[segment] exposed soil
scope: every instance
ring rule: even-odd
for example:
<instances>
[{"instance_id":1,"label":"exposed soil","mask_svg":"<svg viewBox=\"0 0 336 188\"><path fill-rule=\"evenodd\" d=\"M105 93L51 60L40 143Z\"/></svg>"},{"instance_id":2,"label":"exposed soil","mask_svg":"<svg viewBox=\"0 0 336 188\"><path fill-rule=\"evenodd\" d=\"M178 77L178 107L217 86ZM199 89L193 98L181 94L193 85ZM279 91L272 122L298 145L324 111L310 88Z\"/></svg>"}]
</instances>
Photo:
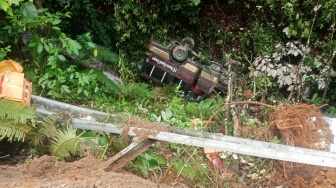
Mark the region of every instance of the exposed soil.
<instances>
[{"instance_id":1,"label":"exposed soil","mask_svg":"<svg viewBox=\"0 0 336 188\"><path fill-rule=\"evenodd\" d=\"M40 188L45 187L86 188L84 187L108 188L133 187L144 188L171 187L168 185L155 183L149 180L146 180L126 172L124 173L106 172L101 167L104 163L104 161L90 157L86 157L78 161L72 162L61 162L50 156L43 156L41 157L16 166L8 166L6 165L0 166L0 187L15 188L23 187L22 188L36 187Z\"/></svg>"},{"instance_id":2,"label":"exposed soil","mask_svg":"<svg viewBox=\"0 0 336 188\"><path fill-rule=\"evenodd\" d=\"M103 170L105 160L96 159L90 156L86 157L74 162L64 162L58 161L53 157L45 155L41 157L15 166L5 165L0 166L0 187L13 188L45 188L49 187L64 188L83 188L87 187L106 188L132 187L143 188L156 188L181 187L179 188L192 187L174 181L174 177L167 178L166 182L170 180L172 181L165 184L155 182L138 177L125 171L118 173L112 171L108 172ZM275 162L276 167L279 171L272 172L269 177L265 177L263 181L251 183L241 181L243 175L241 168L236 172L231 168L214 169L218 174L220 178L226 178L229 183L230 187L276 187L276 186L302 188L308 187L313 188L331 188L336 187L336 169L289 163L285 165L287 169L283 169L282 162ZM286 170L284 174L282 170Z\"/></svg>"}]
</instances>

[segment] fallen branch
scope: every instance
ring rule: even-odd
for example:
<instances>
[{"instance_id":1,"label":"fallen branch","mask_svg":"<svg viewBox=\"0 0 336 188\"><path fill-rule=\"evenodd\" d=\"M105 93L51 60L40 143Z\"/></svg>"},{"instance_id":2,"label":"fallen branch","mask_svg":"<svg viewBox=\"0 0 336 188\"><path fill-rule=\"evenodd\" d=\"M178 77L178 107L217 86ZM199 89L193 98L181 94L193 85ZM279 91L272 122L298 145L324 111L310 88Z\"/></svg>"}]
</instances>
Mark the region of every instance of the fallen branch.
<instances>
[{"instance_id":1,"label":"fallen branch","mask_svg":"<svg viewBox=\"0 0 336 188\"><path fill-rule=\"evenodd\" d=\"M261 102L253 101L238 101L236 102L232 102L224 104L224 106L213 114L214 115L211 115L208 121L211 122L215 115L216 115L220 112L227 108L228 105L235 104L253 104L263 106L270 108L274 110L278 109L277 108L276 106L269 105Z\"/></svg>"}]
</instances>

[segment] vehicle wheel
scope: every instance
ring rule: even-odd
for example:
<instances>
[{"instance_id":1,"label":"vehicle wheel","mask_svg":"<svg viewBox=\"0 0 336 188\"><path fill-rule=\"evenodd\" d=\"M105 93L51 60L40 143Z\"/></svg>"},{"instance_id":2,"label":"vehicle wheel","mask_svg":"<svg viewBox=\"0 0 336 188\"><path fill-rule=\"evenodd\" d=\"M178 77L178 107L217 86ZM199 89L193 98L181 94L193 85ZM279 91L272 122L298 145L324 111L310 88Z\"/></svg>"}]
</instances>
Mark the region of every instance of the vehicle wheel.
<instances>
[{"instance_id":1,"label":"vehicle wheel","mask_svg":"<svg viewBox=\"0 0 336 188\"><path fill-rule=\"evenodd\" d=\"M192 50L194 48L195 44L194 40L193 39L189 37L186 37L181 40L181 44L184 46L188 46L188 48Z\"/></svg>"},{"instance_id":2,"label":"vehicle wheel","mask_svg":"<svg viewBox=\"0 0 336 188\"><path fill-rule=\"evenodd\" d=\"M229 73L227 69L224 69L222 73L219 77L219 82L220 82L225 86L227 86L229 82ZM234 83L236 81L237 77L236 73L234 72L232 72L232 83Z\"/></svg>"},{"instance_id":3,"label":"vehicle wheel","mask_svg":"<svg viewBox=\"0 0 336 188\"><path fill-rule=\"evenodd\" d=\"M175 46L172 50L172 55L173 59L179 62L184 62L188 57L188 53L187 49L184 46L179 45Z\"/></svg>"},{"instance_id":4,"label":"vehicle wheel","mask_svg":"<svg viewBox=\"0 0 336 188\"><path fill-rule=\"evenodd\" d=\"M240 69L240 67L237 61L236 60L232 60L231 66L231 70L236 72L237 71L241 70ZM228 69L229 63L231 61L227 61L225 64L225 68L226 66Z\"/></svg>"}]
</instances>

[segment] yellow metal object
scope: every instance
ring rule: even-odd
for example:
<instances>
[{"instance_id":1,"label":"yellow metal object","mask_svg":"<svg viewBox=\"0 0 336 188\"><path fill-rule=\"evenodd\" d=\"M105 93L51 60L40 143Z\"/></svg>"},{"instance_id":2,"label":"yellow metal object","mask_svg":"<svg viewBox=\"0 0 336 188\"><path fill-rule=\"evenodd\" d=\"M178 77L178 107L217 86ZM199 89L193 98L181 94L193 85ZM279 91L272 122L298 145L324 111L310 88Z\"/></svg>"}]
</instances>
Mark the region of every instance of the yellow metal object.
<instances>
[{"instance_id":1,"label":"yellow metal object","mask_svg":"<svg viewBox=\"0 0 336 188\"><path fill-rule=\"evenodd\" d=\"M20 102L24 104L30 105L31 96L32 88L32 83L28 81L24 78L24 73L22 73L23 69L21 65L18 63L11 60L7 60L0 62L0 98L4 98L4 99L16 101Z\"/></svg>"},{"instance_id":2,"label":"yellow metal object","mask_svg":"<svg viewBox=\"0 0 336 188\"><path fill-rule=\"evenodd\" d=\"M162 50L157 47L152 45L153 44L149 44L148 49L149 47L149 50L153 52L154 53L155 53L166 59L169 59L169 54L166 52Z\"/></svg>"},{"instance_id":3,"label":"yellow metal object","mask_svg":"<svg viewBox=\"0 0 336 188\"><path fill-rule=\"evenodd\" d=\"M204 71L202 71L200 77L202 77L214 83L218 83L218 78Z\"/></svg>"},{"instance_id":4,"label":"yellow metal object","mask_svg":"<svg viewBox=\"0 0 336 188\"><path fill-rule=\"evenodd\" d=\"M198 72L199 68L189 63L185 63L187 64L183 65L185 68L194 73Z\"/></svg>"},{"instance_id":5,"label":"yellow metal object","mask_svg":"<svg viewBox=\"0 0 336 188\"><path fill-rule=\"evenodd\" d=\"M9 72L15 72L22 73L23 71L23 70L22 66L18 63L12 60L5 60L1 62L0 63L0 73Z\"/></svg>"}]
</instances>

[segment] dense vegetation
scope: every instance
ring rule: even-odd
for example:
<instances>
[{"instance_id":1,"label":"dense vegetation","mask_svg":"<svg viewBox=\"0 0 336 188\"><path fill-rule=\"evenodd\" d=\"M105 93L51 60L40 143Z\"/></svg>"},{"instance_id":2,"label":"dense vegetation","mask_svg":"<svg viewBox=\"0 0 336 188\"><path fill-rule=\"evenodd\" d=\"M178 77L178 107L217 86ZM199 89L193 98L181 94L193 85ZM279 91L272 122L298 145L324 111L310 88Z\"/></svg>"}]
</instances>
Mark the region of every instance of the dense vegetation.
<instances>
[{"instance_id":1,"label":"dense vegetation","mask_svg":"<svg viewBox=\"0 0 336 188\"><path fill-rule=\"evenodd\" d=\"M261 0L245 1L227 0L223 1L211 0L174 0L170 1L134 0L89 0L77 1L73 0L51 1L0 0L0 61L4 59L13 59L23 65L27 79L33 82L34 94L40 95L75 104L79 103L104 111L113 111L121 113L130 113L152 121L163 122L186 128L194 128L191 120L196 118L206 120L223 106L223 95L219 94L215 97L198 103L190 102L178 97L179 89L171 86L156 88L148 82L142 82L137 76L136 62L144 55L148 41L154 38L164 44L174 39L181 39L186 36L192 37L197 45L196 49L205 57L225 60L232 57L238 61L242 70L242 74L236 84L232 85L231 93L224 93L231 100L254 100L275 105L281 103L293 104L303 102L319 105L329 103L327 107L323 108L324 112L332 115L336 115L335 101L336 95L335 64L336 44L335 40L336 0L313 1L309 0ZM30 130L24 133L32 137L27 137L36 144L47 141L52 135L57 135L50 143L50 152L55 154L60 142L76 137L70 141L87 143L87 137L94 143L100 157L106 157L108 146L120 149L124 146L122 142L110 142L114 138L102 133L88 133L79 135L71 128L49 131L41 130L35 124L34 117L29 117L30 121L21 123L30 125ZM204 179L199 180L202 185L219 183L205 180L213 178L212 174L200 165L195 172L192 164L203 160L203 153L196 149L170 145L169 147L179 155L184 156L173 162L173 166L188 178L193 179L199 174L207 174ZM151 151L135 160L133 170L140 170L146 176L150 170L156 171L169 162ZM197 129L217 132L224 128L224 120L229 124L227 134L232 134L231 119L226 113L219 113L213 120L218 122L212 127L204 127L202 122ZM118 74L123 81L124 85L117 85L106 77L101 71L112 71ZM23 140L24 136L0 128L2 139L7 137L11 140ZM71 153L61 152L58 157L67 157ZM45 126L53 124L49 120L43 120ZM6 114L1 119L8 119ZM207 65L207 61L199 62Z\"/></svg>"}]
</instances>

